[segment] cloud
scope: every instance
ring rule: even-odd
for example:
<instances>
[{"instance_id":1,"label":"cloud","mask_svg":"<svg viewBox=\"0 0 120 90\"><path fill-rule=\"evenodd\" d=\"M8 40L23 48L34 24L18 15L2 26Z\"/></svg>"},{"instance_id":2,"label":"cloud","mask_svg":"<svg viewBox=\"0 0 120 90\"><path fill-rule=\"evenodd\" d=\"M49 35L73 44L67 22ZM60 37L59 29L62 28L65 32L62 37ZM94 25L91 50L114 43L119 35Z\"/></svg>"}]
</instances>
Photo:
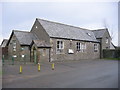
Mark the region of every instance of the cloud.
<instances>
[{"instance_id":1,"label":"cloud","mask_svg":"<svg viewBox=\"0 0 120 90\"><path fill-rule=\"evenodd\" d=\"M4 7L3 24L3 37L7 37L9 36L7 32L12 32L10 31L14 29L25 30L30 30L36 17L41 18L45 18L52 21L56 21L64 23L69 24L76 26L81 26L79 27L94 29L103 28L103 20L105 19L109 27L110 30L112 25L114 30L117 30L117 14L117 3L102 3L104 2L99 3L91 2L93 3L86 2L88 3L81 3L71 2L73 3L59 2L61 3L55 2L50 3L48 2L42 2L38 3L36 2L30 3L26 3L22 2L24 3L4 3ZM115 31L114 33L116 33Z\"/></svg>"},{"instance_id":2,"label":"cloud","mask_svg":"<svg viewBox=\"0 0 120 90\"><path fill-rule=\"evenodd\" d=\"M84 25L83 23L80 27L92 30L98 29L102 29L105 28L102 23L98 22L92 22L94 23L89 23Z\"/></svg>"},{"instance_id":3,"label":"cloud","mask_svg":"<svg viewBox=\"0 0 120 90\"><path fill-rule=\"evenodd\" d=\"M35 18L30 20L29 20L15 24L16 25L12 25L7 28L4 28L4 31L2 34L4 35L2 35L3 37L1 38L5 38L8 39L10 36L12 32L12 30L16 30L25 31L30 31L32 27L35 20ZM9 29L9 33L6 33L5 31L8 31Z\"/></svg>"}]
</instances>

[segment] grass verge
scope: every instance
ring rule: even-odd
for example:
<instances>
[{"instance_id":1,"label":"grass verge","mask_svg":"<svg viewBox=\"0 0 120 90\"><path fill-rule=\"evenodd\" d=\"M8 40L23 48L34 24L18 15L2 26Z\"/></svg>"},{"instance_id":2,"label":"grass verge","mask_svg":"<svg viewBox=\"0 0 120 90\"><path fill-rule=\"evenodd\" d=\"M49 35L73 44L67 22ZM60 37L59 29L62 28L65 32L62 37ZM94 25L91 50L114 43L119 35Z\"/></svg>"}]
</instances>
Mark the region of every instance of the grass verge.
<instances>
[{"instance_id":1,"label":"grass verge","mask_svg":"<svg viewBox=\"0 0 120 90\"><path fill-rule=\"evenodd\" d=\"M112 60L120 60L120 58L105 58L103 59Z\"/></svg>"}]
</instances>

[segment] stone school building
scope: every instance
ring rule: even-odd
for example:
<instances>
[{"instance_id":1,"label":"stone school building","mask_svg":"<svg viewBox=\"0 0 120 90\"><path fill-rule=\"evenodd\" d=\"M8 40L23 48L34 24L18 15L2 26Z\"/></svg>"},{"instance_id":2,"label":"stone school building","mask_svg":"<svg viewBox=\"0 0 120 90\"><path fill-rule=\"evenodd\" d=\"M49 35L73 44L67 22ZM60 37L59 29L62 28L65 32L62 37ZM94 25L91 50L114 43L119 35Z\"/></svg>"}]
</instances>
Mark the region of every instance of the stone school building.
<instances>
[{"instance_id":1,"label":"stone school building","mask_svg":"<svg viewBox=\"0 0 120 90\"><path fill-rule=\"evenodd\" d=\"M33 62L37 64L39 62L49 62L53 61L72 60L91 59L95 59L102 58L102 50L105 49L109 49L113 47L114 48L112 43L111 42L111 38L107 28L103 29L95 30L91 30L85 29L78 27L64 24L56 22L36 18L35 22L30 31L31 32L18 30L13 30L6 44L7 45L3 47L7 47L8 51L7 53L9 57L13 56L15 60L21 60L21 58L25 58L25 60L29 62ZM4 39L3 42L1 43L4 43Z\"/></svg>"}]
</instances>

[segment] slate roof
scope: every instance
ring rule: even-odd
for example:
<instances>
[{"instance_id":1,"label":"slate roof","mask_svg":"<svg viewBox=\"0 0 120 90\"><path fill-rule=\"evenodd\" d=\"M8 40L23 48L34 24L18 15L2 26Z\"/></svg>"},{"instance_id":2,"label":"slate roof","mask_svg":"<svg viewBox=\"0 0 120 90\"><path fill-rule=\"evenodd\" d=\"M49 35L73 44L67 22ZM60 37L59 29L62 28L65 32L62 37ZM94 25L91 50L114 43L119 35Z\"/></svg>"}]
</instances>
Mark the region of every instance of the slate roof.
<instances>
[{"instance_id":1,"label":"slate roof","mask_svg":"<svg viewBox=\"0 0 120 90\"><path fill-rule=\"evenodd\" d=\"M46 31L50 37L57 37L61 38L74 39L78 40L91 41L98 42L96 39L95 35L94 34L91 30L83 29L82 28L69 25L59 23L45 20L37 18L37 19L42 26Z\"/></svg>"},{"instance_id":2,"label":"slate roof","mask_svg":"<svg viewBox=\"0 0 120 90\"><path fill-rule=\"evenodd\" d=\"M32 41L33 40L34 40L38 39L36 35L30 32L25 31L21 31L13 30L14 33L16 37L21 45L30 45Z\"/></svg>"},{"instance_id":3,"label":"slate roof","mask_svg":"<svg viewBox=\"0 0 120 90\"><path fill-rule=\"evenodd\" d=\"M8 40L9 39L3 39L2 44L1 42L1 47L6 47Z\"/></svg>"},{"instance_id":4,"label":"slate roof","mask_svg":"<svg viewBox=\"0 0 120 90\"><path fill-rule=\"evenodd\" d=\"M104 34L106 31L106 29L99 29L97 30L93 30L93 34L94 33L96 38L102 38Z\"/></svg>"},{"instance_id":5,"label":"slate roof","mask_svg":"<svg viewBox=\"0 0 120 90\"><path fill-rule=\"evenodd\" d=\"M51 47L49 43L48 45L45 41L37 40L33 40L33 41L37 46L38 47Z\"/></svg>"}]
</instances>

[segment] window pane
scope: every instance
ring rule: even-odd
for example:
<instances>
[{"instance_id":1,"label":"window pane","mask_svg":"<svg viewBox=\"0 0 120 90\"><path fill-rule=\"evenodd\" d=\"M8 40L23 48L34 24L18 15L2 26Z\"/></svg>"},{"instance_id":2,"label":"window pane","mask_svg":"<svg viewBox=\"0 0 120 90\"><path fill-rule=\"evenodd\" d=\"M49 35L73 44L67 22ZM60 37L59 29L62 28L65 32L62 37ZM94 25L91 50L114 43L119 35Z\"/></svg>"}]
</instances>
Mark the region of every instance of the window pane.
<instances>
[{"instance_id":1,"label":"window pane","mask_svg":"<svg viewBox=\"0 0 120 90\"><path fill-rule=\"evenodd\" d=\"M16 48L13 48L13 51L16 51Z\"/></svg>"},{"instance_id":2,"label":"window pane","mask_svg":"<svg viewBox=\"0 0 120 90\"><path fill-rule=\"evenodd\" d=\"M61 42L61 46L63 44L62 40Z\"/></svg>"},{"instance_id":3,"label":"window pane","mask_svg":"<svg viewBox=\"0 0 120 90\"><path fill-rule=\"evenodd\" d=\"M59 49L59 45L57 45L58 50Z\"/></svg>"},{"instance_id":4,"label":"window pane","mask_svg":"<svg viewBox=\"0 0 120 90\"><path fill-rule=\"evenodd\" d=\"M59 44L59 41L57 41L57 44Z\"/></svg>"},{"instance_id":5,"label":"window pane","mask_svg":"<svg viewBox=\"0 0 120 90\"><path fill-rule=\"evenodd\" d=\"M61 49L63 49L63 44L61 44Z\"/></svg>"},{"instance_id":6,"label":"window pane","mask_svg":"<svg viewBox=\"0 0 120 90\"><path fill-rule=\"evenodd\" d=\"M94 50L96 53L98 49L98 45L96 44L94 44Z\"/></svg>"},{"instance_id":7,"label":"window pane","mask_svg":"<svg viewBox=\"0 0 120 90\"><path fill-rule=\"evenodd\" d=\"M16 46L13 46L13 48L16 48Z\"/></svg>"}]
</instances>

